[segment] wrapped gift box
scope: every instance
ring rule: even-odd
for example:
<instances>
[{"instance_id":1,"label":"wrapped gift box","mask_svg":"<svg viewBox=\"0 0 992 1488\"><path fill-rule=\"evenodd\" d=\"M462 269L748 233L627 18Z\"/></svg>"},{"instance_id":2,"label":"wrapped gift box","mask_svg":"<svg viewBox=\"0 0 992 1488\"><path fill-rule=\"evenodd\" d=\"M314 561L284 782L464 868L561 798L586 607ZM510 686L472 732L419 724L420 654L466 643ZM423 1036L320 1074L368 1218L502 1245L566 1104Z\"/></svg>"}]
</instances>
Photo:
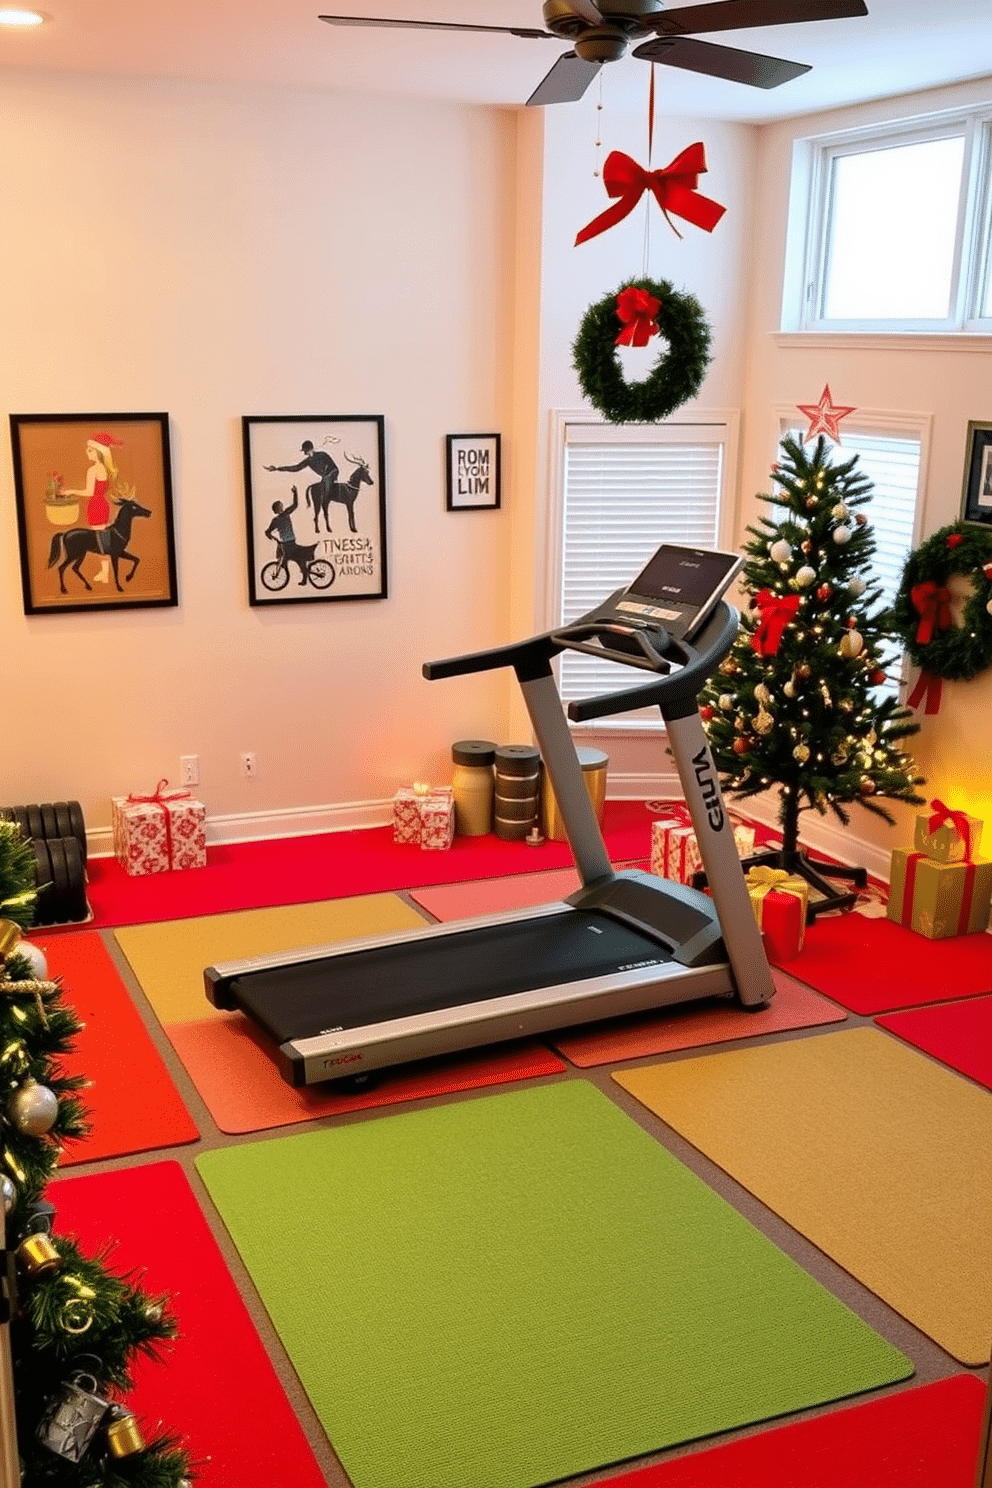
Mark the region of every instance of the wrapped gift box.
<instances>
[{"instance_id":1,"label":"wrapped gift box","mask_svg":"<svg viewBox=\"0 0 992 1488\"><path fill-rule=\"evenodd\" d=\"M890 888L887 912L888 918L933 940L983 931L987 928L992 897L992 861L980 860L971 862L940 863L920 852L894 848L891 857Z\"/></svg>"},{"instance_id":2,"label":"wrapped gift box","mask_svg":"<svg viewBox=\"0 0 992 1488\"><path fill-rule=\"evenodd\" d=\"M931 802L932 812L920 814L916 817L914 835L914 849L935 861L943 863L955 863L978 857L984 822L963 812L949 811L939 800Z\"/></svg>"},{"instance_id":3,"label":"wrapped gift box","mask_svg":"<svg viewBox=\"0 0 992 1488\"><path fill-rule=\"evenodd\" d=\"M396 793L393 803L393 840L397 843L412 845L431 850L450 848L453 842L455 809L452 787L434 787L416 784L410 787L403 787Z\"/></svg>"},{"instance_id":4,"label":"wrapped gift box","mask_svg":"<svg viewBox=\"0 0 992 1488\"><path fill-rule=\"evenodd\" d=\"M660 820L652 823L650 870L652 874L684 884L691 884L694 873L702 870L703 865L694 830L677 820ZM754 851L754 828L738 826L733 828L734 840L739 856L744 857Z\"/></svg>"},{"instance_id":5,"label":"wrapped gift box","mask_svg":"<svg viewBox=\"0 0 992 1488\"><path fill-rule=\"evenodd\" d=\"M204 805L185 791L169 791L166 781L161 781L151 796L135 796L112 798L112 831L115 856L128 874L134 876L178 869L186 870L206 866L206 817Z\"/></svg>"},{"instance_id":6,"label":"wrapped gift box","mask_svg":"<svg viewBox=\"0 0 992 1488\"><path fill-rule=\"evenodd\" d=\"M763 939L768 959L778 964L787 962L797 957L803 947L809 895L808 883L797 875L789 875L783 870L758 865L747 874L748 892Z\"/></svg>"}]
</instances>

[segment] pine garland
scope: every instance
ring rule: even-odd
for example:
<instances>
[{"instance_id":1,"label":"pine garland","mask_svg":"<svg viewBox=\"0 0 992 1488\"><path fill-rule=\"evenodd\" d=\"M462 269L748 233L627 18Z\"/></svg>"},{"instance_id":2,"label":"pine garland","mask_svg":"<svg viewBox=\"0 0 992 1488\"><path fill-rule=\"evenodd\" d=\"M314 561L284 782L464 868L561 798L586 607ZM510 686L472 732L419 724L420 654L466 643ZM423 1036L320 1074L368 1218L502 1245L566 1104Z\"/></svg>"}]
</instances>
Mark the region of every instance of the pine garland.
<instances>
[{"instance_id":1,"label":"pine garland","mask_svg":"<svg viewBox=\"0 0 992 1488\"><path fill-rule=\"evenodd\" d=\"M668 280L630 279L587 310L573 345L573 363L584 395L610 423L651 423L663 419L698 393L710 360L711 334L700 302L692 295L678 293ZM617 297L626 288L644 289L661 302L657 316L660 338L668 347L645 380L632 384L625 380L618 356L616 343L618 331Z\"/></svg>"},{"instance_id":2,"label":"pine garland","mask_svg":"<svg viewBox=\"0 0 992 1488\"><path fill-rule=\"evenodd\" d=\"M897 596L888 620L914 665L935 677L950 680L967 680L992 666L992 616L987 607L992 594L984 568L992 562L992 530L960 521L943 527L907 558ZM970 577L972 590L963 607L960 626L953 621L946 598L933 604L934 612L929 626L924 618L929 599L932 604L933 589L924 594L920 587L927 585L946 590L949 580L958 575Z\"/></svg>"}]
</instances>

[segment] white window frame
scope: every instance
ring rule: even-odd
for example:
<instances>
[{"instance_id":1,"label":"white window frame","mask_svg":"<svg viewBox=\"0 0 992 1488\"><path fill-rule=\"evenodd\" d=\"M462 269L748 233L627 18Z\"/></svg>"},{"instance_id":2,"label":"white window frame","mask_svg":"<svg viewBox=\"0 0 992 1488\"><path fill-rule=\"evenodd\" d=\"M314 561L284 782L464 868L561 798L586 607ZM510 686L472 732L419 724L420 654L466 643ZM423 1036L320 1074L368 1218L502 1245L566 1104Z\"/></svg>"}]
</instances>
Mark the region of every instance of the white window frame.
<instances>
[{"instance_id":1,"label":"white window frame","mask_svg":"<svg viewBox=\"0 0 992 1488\"><path fill-rule=\"evenodd\" d=\"M917 477L917 489L911 545L915 550L922 540L925 529L925 502L928 482L933 415L926 413L896 412L859 408L852 414L845 417L840 427L841 441L836 460L843 461L846 457L843 442L844 430L880 437L915 439L919 441L919 461ZM795 405L780 404L775 407L775 429L773 447L777 452L783 431L805 420L797 421ZM903 701L909 688L908 661L903 652L897 664L899 668L898 692ZM772 515L775 509L768 507L768 514ZM871 523L870 506L866 512Z\"/></svg>"},{"instance_id":2,"label":"white window frame","mask_svg":"<svg viewBox=\"0 0 992 1488\"><path fill-rule=\"evenodd\" d=\"M957 333L992 334L992 315L981 315L992 275L992 106L944 112L798 140L794 145L781 325L782 332L808 334L839 333L947 335ZM939 319L826 319L822 313L830 216L831 166L837 157L945 138L963 133L965 147L956 231L949 316ZM920 211L927 208L921 191Z\"/></svg>"},{"instance_id":3,"label":"white window frame","mask_svg":"<svg viewBox=\"0 0 992 1488\"><path fill-rule=\"evenodd\" d=\"M722 445L720 489L717 500L718 547L725 549L734 547L737 515L740 414L738 410L708 409L680 410L659 424L610 424L588 409L551 411L549 491L545 548L546 559L543 585L538 607L540 622L545 630L559 626L563 574L564 492L567 431L572 424L602 431L606 442L629 443L652 440L666 443L666 431L670 442L689 443L695 430L701 437L714 438ZM635 734L663 726L657 708L639 713L570 726L602 736ZM637 674L632 672L632 685L636 685Z\"/></svg>"}]
</instances>

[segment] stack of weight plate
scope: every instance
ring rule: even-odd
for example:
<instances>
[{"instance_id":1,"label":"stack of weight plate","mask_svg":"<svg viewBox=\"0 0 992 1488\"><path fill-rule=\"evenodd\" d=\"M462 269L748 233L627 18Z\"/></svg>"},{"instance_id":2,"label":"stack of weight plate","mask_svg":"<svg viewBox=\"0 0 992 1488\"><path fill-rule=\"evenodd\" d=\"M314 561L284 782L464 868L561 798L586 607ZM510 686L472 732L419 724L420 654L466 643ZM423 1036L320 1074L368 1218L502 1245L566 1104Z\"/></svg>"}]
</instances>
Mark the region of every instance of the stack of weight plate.
<instances>
[{"instance_id":1,"label":"stack of weight plate","mask_svg":"<svg viewBox=\"0 0 992 1488\"><path fill-rule=\"evenodd\" d=\"M525 840L538 819L541 761L538 749L530 745L511 745L499 746L495 752L495 778L494 823L496 836L504 840Z\"/></svg>"},{"instance_id":2,"label":"stack of weight plate","mask_svg":"<svg viewBox=\"0 0 992 1488\"><path fill-rule=\"evenodd\" d=\"M90 912L86 897L86 835L83 814L77 801L0 808L0 817L15 822L23 838L30 842L35 858L37 895L34 923L39 926L81 922L89 917Z\"/></svg>"}]
</instances>

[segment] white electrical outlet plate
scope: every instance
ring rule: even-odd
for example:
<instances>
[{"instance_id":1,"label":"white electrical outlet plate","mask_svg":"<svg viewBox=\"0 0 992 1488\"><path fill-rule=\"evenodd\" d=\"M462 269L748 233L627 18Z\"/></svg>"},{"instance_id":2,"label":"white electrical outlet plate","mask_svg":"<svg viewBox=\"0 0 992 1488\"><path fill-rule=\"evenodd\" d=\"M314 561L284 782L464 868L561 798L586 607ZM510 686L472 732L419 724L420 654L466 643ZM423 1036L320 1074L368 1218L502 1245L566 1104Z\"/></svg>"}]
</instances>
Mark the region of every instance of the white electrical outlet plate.
<instances>
[{"instance_id":1,"label":"white electrical outlet plate","mask_svg":"<svg viewBox=\"0 0 992 1488\"><path fill-rule=\"evenodd\" d=\"M180 756L180 764L181 784L186 786L199 784L200 779L199 770L199 759L197 755Z\"/></svg>"},{"instance_id":2,"label":"white electrical outlet plate","mask_svg":"<svg viewBox=\"0 0 992 1488\"><path fill-rule=\"evenodd\" d=\"M256 758L254 752L243 752L241 756L242 773L244 777L249 778L255 777L257 773Z\"/></svg>"}]
</instances>

